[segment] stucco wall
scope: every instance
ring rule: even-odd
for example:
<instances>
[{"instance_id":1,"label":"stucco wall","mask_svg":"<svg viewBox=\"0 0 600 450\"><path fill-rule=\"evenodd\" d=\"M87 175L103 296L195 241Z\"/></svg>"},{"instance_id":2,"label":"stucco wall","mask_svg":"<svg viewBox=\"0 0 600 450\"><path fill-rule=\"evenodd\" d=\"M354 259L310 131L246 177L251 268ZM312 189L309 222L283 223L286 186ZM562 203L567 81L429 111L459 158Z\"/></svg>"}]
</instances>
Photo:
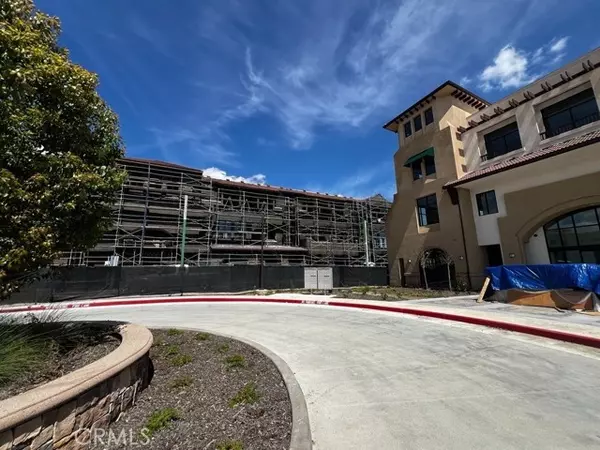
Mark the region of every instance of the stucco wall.
<instances>
[{"instance_id":1,"label":"stucco wall","mask_svg":"<svg viewBox=\"0 0 600 450\"><path fill-rule=\"evenodd\" d=\"M545 228L541 227L534 232L524 244L525 252L525 264L549 264L550 260L547 245L544 229Z\"/></svg>"},{"instance_id":2,"label":"stucco wall","mask_svg":"<svg viewBox=\"0 0 600 450\"><path fill-rule=\"evenodd\" d=\"M504 197L506 205L507 215L498 219L502 249L505 256L505 264L526 263L525 243L535 231L551 220L571 211L590 206L600 205L600 172L595 173L571 179L506 194ZM508 257L510 253L514 254L513 258Z\"/></svg>"},{"instance_id":3,"label":"stucco wall","mask_svg":"<svg viewBox=\"0 0 600 450\"><path fill-rule=\"evenodd\" d=\"M458 207L452 204L449 193L443 189L444 184L457 176L457 156L459 143L456 139L456 130L454 126L447 126L443 130L426 134L413 140L411 144L395 155L396 179L398 191L386 220L386 228L390 269L390 280L393 285L400 285L399 258L404 258L406 278L418 281L419 271L417 260L422 251L429 248L441 248L450 254L454 260L457 273L463 274L467 273L465 253L463 245ZM482 273L484 265L483 251L477 246L469 193L463 192L461 197L471 272L478 275ZM434 147L435 151L436 175L413 181L411 169L402 167L408 157L430 147ZM440 223L425 227L419 227L416 211L416 199L436 193L440 219Z\"/></svg>"}]
</instances>

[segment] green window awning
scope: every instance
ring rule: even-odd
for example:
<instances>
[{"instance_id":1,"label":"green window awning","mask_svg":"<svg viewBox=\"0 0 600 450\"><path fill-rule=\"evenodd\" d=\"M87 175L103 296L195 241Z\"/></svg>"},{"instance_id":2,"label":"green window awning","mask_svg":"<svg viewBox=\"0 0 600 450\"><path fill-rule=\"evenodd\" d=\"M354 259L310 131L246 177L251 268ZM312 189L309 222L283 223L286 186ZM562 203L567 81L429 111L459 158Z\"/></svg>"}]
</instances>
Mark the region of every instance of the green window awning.
<instances>
[{"instance_id":1,"label":"green window awning","mask_svg":"<svg viewBox=\"0 0 600 450\"><path fill-rule=\"evenodd\" d=\"M421 159L425 157L426 156L434 156L434 149L435 148L431 147L427 149L407 159L407 160L404 165L404 167L410 167L412 163Z\"/></svg>"}]
</instances>

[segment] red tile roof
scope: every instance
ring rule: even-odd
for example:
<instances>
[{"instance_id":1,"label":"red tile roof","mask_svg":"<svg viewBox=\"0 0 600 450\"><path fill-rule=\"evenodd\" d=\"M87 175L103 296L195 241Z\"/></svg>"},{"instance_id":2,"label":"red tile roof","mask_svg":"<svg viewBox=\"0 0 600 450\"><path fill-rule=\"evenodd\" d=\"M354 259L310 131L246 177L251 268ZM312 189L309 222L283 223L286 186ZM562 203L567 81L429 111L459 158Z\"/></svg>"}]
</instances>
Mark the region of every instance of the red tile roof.
<instances>
[{"instance_id":1,"label":"red tile roof","mask_svg":"<svg viewBox=\"0 0 600 450\"><path fill-rule=\"evenodd\" d=\"M445 184L444 188L453 187L498 173L554 156L586 146L600 141L600 130L596 130L586 134L568 139L537 150L507 159L478 170L472 171L457 180L451 181Z\"/></svg>"}]
</instances>

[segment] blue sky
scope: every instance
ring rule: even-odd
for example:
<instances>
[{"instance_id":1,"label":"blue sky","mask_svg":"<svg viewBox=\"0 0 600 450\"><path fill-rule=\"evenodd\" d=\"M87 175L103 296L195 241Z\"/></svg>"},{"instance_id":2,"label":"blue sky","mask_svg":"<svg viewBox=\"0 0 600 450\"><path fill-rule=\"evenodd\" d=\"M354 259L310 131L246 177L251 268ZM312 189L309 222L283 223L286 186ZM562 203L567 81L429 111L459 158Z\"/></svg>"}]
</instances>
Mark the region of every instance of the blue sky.
<instances>
[{"instance_id":1,"label":"blue sky","mask_svg":"<svg viewBox=\"0 0 600 450\"><path fill-rule=\"evenodd\" d=\"M380 192L391 199L395 190L392 157L397 148L396 135L382 129L383 124L448 78L461 83L491 101L599 45L600 1L590 0L364 0L37 0L38 8L62 18L62 44L70 48L72 59L100 75L100 93L118 114L128 155L170 161L207 170L215 177L231 176L256 182L362 197Z\"/></svg>"}]
</instances>

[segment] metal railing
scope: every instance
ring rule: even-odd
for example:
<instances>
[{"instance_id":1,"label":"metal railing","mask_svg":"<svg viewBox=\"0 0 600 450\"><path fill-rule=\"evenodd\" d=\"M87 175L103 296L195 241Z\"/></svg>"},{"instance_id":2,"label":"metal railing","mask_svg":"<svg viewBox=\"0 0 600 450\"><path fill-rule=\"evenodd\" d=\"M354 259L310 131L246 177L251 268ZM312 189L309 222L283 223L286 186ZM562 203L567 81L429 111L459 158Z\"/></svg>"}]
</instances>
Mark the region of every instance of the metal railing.
<instances>
[{"instance_id":1,"label":"metal railing","mask_svg":"<svg viewBox=\"0 0 600 450\"><path fill-rule=\"evenodd\" d=\"M569 123L559 127L554 128L550 128L540 133L540 136L542 140L550 138L583 126L600 120L600 116L598 113L594 113L576 120L573 120Z\"/></svg>"}]
</instances>

